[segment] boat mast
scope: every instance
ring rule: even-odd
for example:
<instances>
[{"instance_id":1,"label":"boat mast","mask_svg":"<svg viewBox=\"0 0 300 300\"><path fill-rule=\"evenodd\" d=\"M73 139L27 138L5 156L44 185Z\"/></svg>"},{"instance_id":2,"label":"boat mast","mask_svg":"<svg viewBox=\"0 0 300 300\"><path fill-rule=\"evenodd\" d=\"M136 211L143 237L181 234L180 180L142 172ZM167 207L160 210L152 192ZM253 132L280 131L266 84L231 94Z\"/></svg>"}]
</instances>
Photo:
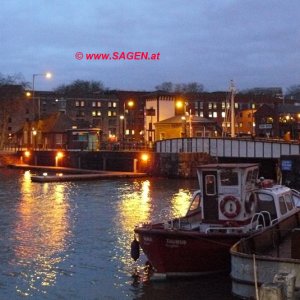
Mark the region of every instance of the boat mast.
<instances>
[{"instance_id":1,"label":"boat mast","mask_svg":"<svg viewBox=\"0 0 300 300\"><path fill-rule=\"evenodd\" d=\"M235 137L235 106L234 99L236 90L234 85L233 80L231 80L230 85L231 100L230 103L230 110L231 130L231 136L232 138Z\"/></svg>"}]
</instances>

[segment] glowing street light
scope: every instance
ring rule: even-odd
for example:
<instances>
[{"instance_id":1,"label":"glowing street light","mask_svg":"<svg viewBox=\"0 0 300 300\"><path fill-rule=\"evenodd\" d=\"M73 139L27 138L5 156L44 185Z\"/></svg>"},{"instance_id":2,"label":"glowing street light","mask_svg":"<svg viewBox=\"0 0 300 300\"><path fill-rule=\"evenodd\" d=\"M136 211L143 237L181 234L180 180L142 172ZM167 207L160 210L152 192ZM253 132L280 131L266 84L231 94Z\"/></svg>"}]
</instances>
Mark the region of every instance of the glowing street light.
<instances>
[{"instance_id":1,"label":"glowing street light","mask_svg":"<svg viewBox=\"0 0 300 300\"><path fill-rule=\"evenodd\" d=\"M58 151L55 157L55 166L58 167L58 163L60 159L61 160L62 159L64 155L63 152L59 151L59 153Z\"/></svg>"}]
</instances>

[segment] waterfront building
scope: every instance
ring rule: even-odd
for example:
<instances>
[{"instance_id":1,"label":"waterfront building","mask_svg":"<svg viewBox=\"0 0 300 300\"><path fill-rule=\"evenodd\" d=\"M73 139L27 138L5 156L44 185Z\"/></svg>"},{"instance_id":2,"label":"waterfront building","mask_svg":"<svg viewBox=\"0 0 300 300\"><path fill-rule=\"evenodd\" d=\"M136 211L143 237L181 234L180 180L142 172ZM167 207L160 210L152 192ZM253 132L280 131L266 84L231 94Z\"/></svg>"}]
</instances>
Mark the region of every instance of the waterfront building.
<instances>
[{"instance_id":1,"label":"waterfront building","mask_svg":"<svg viewBox=\"0 0 300 300\"><path fill-rule=\"evenodd\" d=\"M20 86L0 87L1 97L8 103L14 103L7 111L2 126L7 146L19 145L20 132L31 126L31 122L45 119L58 112L66 115L73 121L76 128L89 130L95 127L98 132L100 145L109 148L113 146L129 148L135 148L146 145L151 147L155 141L165 138L170 134L169 129L167 134L162 131L163 121L176 117L178 130L171 134L175 137L190 136L224 136L228 125L225 121L226 111L231 108L227 92L175 93L160 91L153 92L119 91L107 91L79 97L63 95L53 92L35 91L34 99ZM289 125L292 132L291 138L298 136L298 129L300 122L298 115L297 99L283 99L279 88L270 89L256 89L246 93L239 93L235 95L234 109L236 122L235 127L237 136L248 135L259 135L284 137ZM197 129L196 122L188 120L196 120L202 118L214 123L217 130ZM267 111L275 110L272 114L273 123L272 130L266 130L271 126L269 120L265 122L260 116L264 105L268 105ZM276 119L284 126L284 130L277 129ZM290 104L294 111L283 111L289 108L283 104ZM188 131L184 130L183 124L187 124ZM279 109L272 108L277 104ZM27 132L33 132L32 128ZM69 130L73 128L65 128Z\"/></svg>"}]
</instances>

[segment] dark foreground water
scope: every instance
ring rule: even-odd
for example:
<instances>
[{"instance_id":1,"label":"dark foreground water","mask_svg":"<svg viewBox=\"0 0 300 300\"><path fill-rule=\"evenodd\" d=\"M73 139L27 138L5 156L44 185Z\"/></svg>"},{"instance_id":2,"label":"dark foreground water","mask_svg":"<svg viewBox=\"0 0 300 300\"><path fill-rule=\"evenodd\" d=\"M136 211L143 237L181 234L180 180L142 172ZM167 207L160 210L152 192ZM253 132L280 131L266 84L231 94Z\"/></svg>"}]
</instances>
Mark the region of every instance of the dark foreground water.
<instances>
[{"instance_id":1,"label":"dark foreground water","mask_svg":"<svg viewBox=\"0 0 300 300\"><path fill-rule=\"evenodd\" d=\"M133 238L133 229L136 224L162 217L162 209L169 207L168 216L181 215L186 211L191 194L197 187L197 181L160 179L162 178L108 180L83 182L51 183L31 183L30 173L0 168L0 299L143 299L203 299L207 300L222 299L233 299L230 293L231 287L230 279L226 276L216 276L208 278L176 279L159 282L148 281L142 270L146 259L143 254L135 264L130 257L130 244ZM131 276L136 268L141 277L137 279Z\"/></svg>"}]
</instances>

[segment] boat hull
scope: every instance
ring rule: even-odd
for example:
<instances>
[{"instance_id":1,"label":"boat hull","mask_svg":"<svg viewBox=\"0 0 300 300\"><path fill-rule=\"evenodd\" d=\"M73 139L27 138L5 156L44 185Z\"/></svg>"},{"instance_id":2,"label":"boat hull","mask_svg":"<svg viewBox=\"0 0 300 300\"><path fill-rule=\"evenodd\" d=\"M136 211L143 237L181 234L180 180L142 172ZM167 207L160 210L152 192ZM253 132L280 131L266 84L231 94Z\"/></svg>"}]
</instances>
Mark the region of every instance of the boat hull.
<instances>
[{"instance_id":1,"label":"boat hull","mask_svg":"<svg viewBox=\"0 0 300 300\"><path fill-rule=\"evenodd\" d=\"M229 250L231 246L241 238L241 235L219 234L206 234L197 232L178 230L152 229L138 228L135 230L141 247L148 259L156 274L163 274L166 276L186 276L201 275L219 272L230 272L230 257Z\"/></svg>"},{"instance_id":2,"label":"boat hull","mask_svg":"<svg viewBox=\"0 0 300 300\"><path fill-rule=\"evenodd\" d=\"M299 211L294 214L269 227L262 231L236 243L230 250L231 256L231 267L232 293L236 296L243 298L255 298L256 292L256 284L258 288L264 283L268 283L273 282L275 276L280 273L293 274L300 274L300 259L295 259L291 258L291 244L288 244L288 249L283 248L284 243L289 240L294 229L299 228L300 222L300 213ZM300 290L300 279L297 275L295 283L296 290Z\"/></svg>"}]
</instances>

